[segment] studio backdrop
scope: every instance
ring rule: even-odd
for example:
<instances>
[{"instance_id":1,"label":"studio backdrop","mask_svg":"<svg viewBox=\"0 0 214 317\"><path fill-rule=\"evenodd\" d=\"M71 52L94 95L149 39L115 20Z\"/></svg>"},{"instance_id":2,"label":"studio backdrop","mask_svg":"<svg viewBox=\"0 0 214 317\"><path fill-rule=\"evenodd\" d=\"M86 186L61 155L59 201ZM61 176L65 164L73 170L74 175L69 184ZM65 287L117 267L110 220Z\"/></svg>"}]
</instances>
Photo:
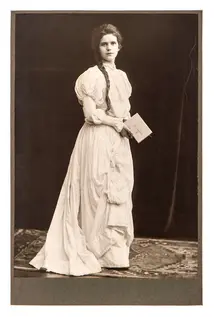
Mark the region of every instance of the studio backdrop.
<instances>
[{"instance_id":1,"label":"studio backdrop","mask_svg":"<svg viewBox=\"0 0 214 317\"><path fill-rule=\"evenodd\" d=\"M123 70L127 73L133 89L131 98L132 114L138 112L153 131L153 135L139 144L131 139L131 145L134 163L135 183L133 194L133 215L136 236L173 238L182 239L197 239L198 225L198 176L197 172L198 116L198 14L164 13L24 13L16 14L15 31L15 228L48 229L67 169L77 135L84 121L83 113L75 95L74 86L77 77L89 67L94 65L90 39L93 28L104 23L110 23L116 25L124 37L123 46L116 60L117 67Z\"/></svg>"}]
</instances>

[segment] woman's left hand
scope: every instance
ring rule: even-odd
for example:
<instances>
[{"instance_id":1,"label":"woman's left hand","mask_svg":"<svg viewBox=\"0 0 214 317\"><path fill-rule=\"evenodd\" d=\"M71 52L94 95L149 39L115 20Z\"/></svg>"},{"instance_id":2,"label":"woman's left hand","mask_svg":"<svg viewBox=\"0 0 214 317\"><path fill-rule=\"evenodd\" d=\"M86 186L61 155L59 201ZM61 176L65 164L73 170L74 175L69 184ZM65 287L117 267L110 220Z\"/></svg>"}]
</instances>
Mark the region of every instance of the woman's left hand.
<instances>
[{"instance_id":1,"label":"woman's left hand","mask_svg":"<svg viewBox=\"0 0 214 317\"><path fill-rule=\"evenodd\" d=\"M123 128L120 133L122 137L125 137L129 139L133 138L132 134L127 130L128 129Z\"/></svg>"}]
</instances>

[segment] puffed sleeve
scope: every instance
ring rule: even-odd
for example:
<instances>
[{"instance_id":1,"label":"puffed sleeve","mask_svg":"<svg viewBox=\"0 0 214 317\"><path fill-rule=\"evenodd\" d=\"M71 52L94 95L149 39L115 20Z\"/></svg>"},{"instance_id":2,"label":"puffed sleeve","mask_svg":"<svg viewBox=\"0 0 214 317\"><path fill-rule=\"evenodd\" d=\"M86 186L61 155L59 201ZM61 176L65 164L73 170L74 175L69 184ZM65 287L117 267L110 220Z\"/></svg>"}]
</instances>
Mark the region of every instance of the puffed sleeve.
<instances>
[{"instance_id":1,"label":"puffed sleeve","mask_svg":"<svg viewBox=\"0 0 214 317\"><path fill-rule=\"evenodd\" d=\"M76 81L75 86L75 91L79 102L83 107L83 112L85 117L85 121L90 124L101 124L105 116L105 111L102 109L98 109L97 106L103 104L105 100L105 82L103 82L102 74L99 73L95 67L91 67L79 76ZM92 99L86 99L86 97L90 97Z\"/></svg>"},{"instance_id":2,"label":"puffed sleeve","mask_svg":"<svg viewBox=\"0 0 214 317\"><path fill-rule=\"evenodd\" d=\"M95 101L96 105L100 105L104 103L105 99L105 84L103 76L97 71L95 67L91 67L79 76L76 81L75 86L75 92L77 96L78 100L81 105L83 105L83 100L85 96L89 96L90 97Z\"/></svg>"}]
</instances>

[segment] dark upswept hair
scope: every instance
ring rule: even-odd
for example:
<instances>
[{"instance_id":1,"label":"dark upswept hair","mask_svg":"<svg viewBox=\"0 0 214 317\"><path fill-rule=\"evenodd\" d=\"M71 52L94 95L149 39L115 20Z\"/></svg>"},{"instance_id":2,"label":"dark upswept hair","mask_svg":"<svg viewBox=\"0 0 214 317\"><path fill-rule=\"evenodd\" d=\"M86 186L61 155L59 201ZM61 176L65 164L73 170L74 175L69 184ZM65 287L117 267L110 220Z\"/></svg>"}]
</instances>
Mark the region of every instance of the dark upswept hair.
<instances>
[{"instance_id":1,"label":"dark upswept hair","mask_svg":"<svg viewBox=\"0 0 214 317\"><path fill-rule=\"evenodd\" d=\"M102 62L99 49L100 42L103 36L109 34L110 34L114 35L117 39L119 48L121 48L123 39L121 34L118 29L114 25L110 24L102 24L102 25L94 29L92 33L92 43L91 41L93 51L94 53L95 60L98 67L103 74L105 78L106 82L106 97L107 111L110 110L111 106L111 102L109 96L110 84L110 80L107 72Z\"/></svg>"}]
</instances>

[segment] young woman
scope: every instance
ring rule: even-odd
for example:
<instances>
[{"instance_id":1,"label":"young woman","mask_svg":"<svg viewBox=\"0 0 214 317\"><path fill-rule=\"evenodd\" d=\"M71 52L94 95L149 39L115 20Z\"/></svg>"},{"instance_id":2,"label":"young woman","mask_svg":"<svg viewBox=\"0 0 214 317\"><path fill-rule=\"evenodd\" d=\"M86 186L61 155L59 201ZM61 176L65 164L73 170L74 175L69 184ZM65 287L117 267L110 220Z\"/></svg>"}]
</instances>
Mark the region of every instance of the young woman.
<instances>
[{"instance_id":1,"label":"young woman","mask_svg":"<svg viewBox=\"0 0 214 317\"><path fill-rule=\"evenodd\" d=\"M75 91L79 102L82 106L85 122L78 135L70 160L67 172L50 226L44 246L32 260L30 264L38 269L42 268L55 273L78 276L101 272L102 268L129 268L129 251L133 238L132 200L133 178L133 164L129 141L130 133L124 123L130 116L130 107L129 98L131 94L131 87L125 72L116 68L115 59L121 48L122 37L116 27L110 24L105 24L94 30L92 37L92 45L95 55L96 65L88 69L78 77L75 86Z\"/></svg>"}]
</instances>

